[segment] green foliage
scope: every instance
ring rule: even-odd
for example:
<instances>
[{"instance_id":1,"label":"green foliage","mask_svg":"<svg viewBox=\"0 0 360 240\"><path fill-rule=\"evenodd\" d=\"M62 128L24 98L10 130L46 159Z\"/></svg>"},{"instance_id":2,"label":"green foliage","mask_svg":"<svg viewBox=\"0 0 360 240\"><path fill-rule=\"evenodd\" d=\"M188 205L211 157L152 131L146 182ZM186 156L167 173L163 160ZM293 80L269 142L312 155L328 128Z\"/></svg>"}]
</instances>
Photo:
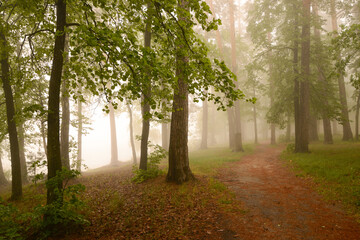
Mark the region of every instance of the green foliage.
<instances>
[{"instance_id":1,"label":"green foliage","mask_svg":"<svg viewBox=\"0 0 360 240\"><path fill-rule=\"evenodd\" d=\"M162 174L163 172L159 167L160 162L164 159L165 159L167 155L167 151L165 149L158 145L153 145L149 143L149 148L153 148L153 151L149 154L148 159L148 161L147 170L139 169L134 164L133 171L134 175L132 179L133 182L137 183L141 183L149 179L155 178L156 177Z\"/></svg>"},{"instance_id":2,"label":"green foliage","mask_svg":"<svg viewBox=\"0 0 360 240\"><path fill-rule=\"evenodd\" d=\"M288 153L294 153L295 149L295 144L293 143L291 143L287 145L285 152Z\"/></svg>"},{"instance_id":3,"label":"green foliage","mask_svg":"<svg viewBox=\"0 0 360 240\"><path fill-rule=\"evenodd\" d=\"M63 187L55 192L63 197L58 199L58 200L51 204L45 205L39 205L29 212L23 212L13 204L7 203L0 199L0 239L38 239L36 240L46 239L51 236L57 236L71 232L72 232L89 223L79 212L85 207L84 203L79 197L80 195L85 189L84 185L78 184L68 185L69 181L79 175L79 171L62 169L64 170L58 172L57 176L46 182L47 187L51 187L59 181L64 182Z\"/></svg>"}]
</instances>

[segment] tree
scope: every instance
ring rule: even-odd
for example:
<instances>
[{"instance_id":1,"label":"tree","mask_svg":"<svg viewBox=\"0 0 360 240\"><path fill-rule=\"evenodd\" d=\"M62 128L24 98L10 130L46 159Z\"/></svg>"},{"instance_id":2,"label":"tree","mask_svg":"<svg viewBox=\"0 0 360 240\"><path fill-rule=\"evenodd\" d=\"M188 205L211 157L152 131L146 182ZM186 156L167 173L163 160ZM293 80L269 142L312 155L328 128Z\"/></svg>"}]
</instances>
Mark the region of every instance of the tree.
<instances>
[{"instance_id":1,"label":"tree","mask_svg":"<svg viewBox=\"0 0 360 240\"><path fill-rule=\"evenodd\" d=\"M344 78L344 76L341 72L338 77L339 93L341 105L341 109L342 117L341 121L343 128L343 136L342 140L345 141L352 140L353 136L350 125L349 114L348 110L346 92ZM332 24L332 29L334 32L336 37L338 34L337 17L335 5L335 0L331 0L330 5L330 9ZM340 55L338 53L337 59L341 59Z\"/></svg>"},{"instance_id":2,"label":"tree","mask_svg":"<svg viewBox=\"0 0 360 240\"><path fill-rule=\"evenodd\" d=\"M110 125L111 143L111 160L110 164L113 165L117 165L119 161L118 155L117 140L116 126L115 115L114 107L110 101L109 108L109 113Z\"/></svg>"},{"instance_id":3,"label":"tree","mask_svg":"<svg viewBox=\"0 0 360 240\"><path fill-rule=\"evenodd\" d=\"M6 37L6 33L8 30L7 23L0 19L0 26L1 58L1 74L2 84L5 96L6 104L7 120L8 130L10 142L11 160L12 168L12 191L11 200L19 200L22 196L22 190L21 169L19 149L18 135L16 126L15 109L13 96L13 92L11 86L10 72L9 57L9 46Z\"/></svg>"},{"instance_id":4,"label":"tree","mask_svg":"<svg viewBox=\"0 0 360 240\"><path fill-rule=\"evenodd\" d=\"M56 31L51 74L49 84L48 111L48 116L47 151L48 179L49 180L55 177L58 172L61 171L62 167L60 151L60 133L60 119L59 115L60 111L60 89L62 78L64 59L63 53L65 49L65 37L66 15L66 0L58 0L56 3ZM59 179L55 185L49 185L47 192L47 204L50 204L58 200L62 196L56 193L56 189L62 189L62 183Z\"/></svg>"}]
</instances>

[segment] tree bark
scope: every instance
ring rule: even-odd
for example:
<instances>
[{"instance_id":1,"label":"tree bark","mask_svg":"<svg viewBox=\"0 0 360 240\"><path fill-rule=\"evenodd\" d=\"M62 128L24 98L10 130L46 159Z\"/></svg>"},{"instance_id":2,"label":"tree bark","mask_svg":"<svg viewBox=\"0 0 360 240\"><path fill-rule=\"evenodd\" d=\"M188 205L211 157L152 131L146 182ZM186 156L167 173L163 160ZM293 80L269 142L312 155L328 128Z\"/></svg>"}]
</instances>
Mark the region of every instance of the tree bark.
<instances>
[{"instance_id":1,"label":"tree bark","mask_svg":"<svg viewBox=\"0 0 360 240\"><path fill-rule=\"evenodd\" d=\"M190 170L188 152L188 88L187 81L188 77L185 70L188 64L187 50L184 50L180 43L177 47L178 49L176 59L176 75L178 80L177 85L177 89L175 90L173 102L173 108L171 122L169 154L169 166L166 181L175 182L179 184L195 178ZM188 13L189 9L187 0L180 0L179 7ZM186 24L188 18L184 16L184 13L180 13L179 20L180 24Z\"/></svg>"},{"instance_id":2,"label":"tree bark","mask_svg":"<svg viewBox=\"0 0 360 240\"><path fill-rule=\"evenodd\" d=\"M150 127L150 121L149 117L150 111L150 103L149 103L151 96L151 79L150 74L147 74L148 77L146 82L145 85L144 93L142 95L142 128L141 143L140 164L139 168L143 170L147 170L148 152L148 143ZM144 38L144 47L150 49L151 45L151 21L152 19L151 14L150 3L147 4L148 12L148 17L147 22L145 27Z\"/></svg>"},{"instance_id":3,"label":"tree bark","mask_svg":"<svg viewBox=\"0 0 360 240\"><path fill-rule=\"evenodd\" d=\"M21 168L22 184L28 183L28 179L27 168L25 152L25 136L24 132L23 123L20 123L18 127L18 132L19 148L20 162Z\"/></svg>"},{"instance_id":4,"label":"tree bark","mask_svg":"<svg viewBox=\"0 0 360 240\"><path fill-rule=\"evenodd\" d=\"M332 134L331 129L331 123L328 114L329 105L327 97L330 95L328 89L329 89L329 85L326 80L326 78L324 72L324 67L321 62L322 61L319 61L315 64L317 65L318 75L318 80L320 83L322 87L323 91L323 105L324 105L323 109L321 113L323 123L324 137L324 144L332 144L333 142ZM317 50L320 52L322 51L322 47L320 31L315 26L314 31L315 41L316 41L318 48ZM313 5L315 15L318 16L318 10L317 5L315 2ZM319 58L320 60L320 55Z\"/></svg>"},{"instance_id":5,"label":"tree bark","mask_svg":"<svg viewBox=\"0 0 360 240\"><path fill-rule=\"evenodd\" d=\"M273 65L271 61L272 53L273 52L269 51L269 60L270 58L269 67L269 86L270 104L270 109L273 105L274 99L274 88L273 69ZM270 143L271 145L275 145L276 143L276 128L274 123L270 123L270 139L271 139ZM267 35L269 45L271 45L271 35L269 31Z\"/></svg>"},{"instance_id":6,"label":"tree bark","mask_svg":"<svg viewBox=\"0 0 360 240\"><path fill-rule=\"evenodd\" d=\"M62 116L61 127L61 154L62 166L69 170L70 168L69 147L69 140L70 118L70 107L68 89L68 79L64 78L63 79L61 93L62 98L61 99ZM66 56L64 60L64 64L67 65L66 64L69 60L69 41L68 36L65 36L65 45L64 49ZM64 74L67 70L68 69L64 69Z\"/></svg>"},{"instance_id":7,"label":"tree bark","mask_svg":"<svg viewBox=\"0 0 360 240\"><path fill-rule=\"evenodd\" d=\"M118 160L118 154L117 141L116 124L115 117L115 113L114 108L111 102L109 104L109 113L110 123L111 141L111 165L117 165L119 161Z\"/></svg>"},{"instance_id":8,"label":"tree bark","mask_svg":"<svg viewBox=\"0 0 360 240\"><path fill-rule=\"evenodd\" d=\"M9 137L10 142L11 160L12 182L12 189L11 200L19 200L22 196L21 164L19 150L18 134L17 131L15 117L15 108L14 103L13 94L10 81L10 71L8 49L8 43L4 32L4 26L0 26L1 56L1 74L2 84L5 96L6 107L7 115L7 121Z\"/></svg>"},{"instance_id":9,"label":"tree bark","mask_svg":"<svg viewBox=\"0 0 360 240\"><path fill-rule=\"evenodd\" d=\"M161 124L162 140L162 146L167 152L169 149L169 124L167 123L163 123Z\"/></svg>"},{"instance_id":10,"label":"tree bark","mask_svg":"<svg viewBox=\"0 0 360 240\"><path fill-rule=\"evenodd\" d=\"M344 141L353 140L353 135L351 129L349 118L349 114L348 109L346 93L344 78L344 76L341 72L338 78L339 93L341 106L342 120L343 132L343 136L342 140ZM337 36L338 27L337 22L337 18L335 4L335 0L331 0L330 4L330 8L332 23L332 28L336 35ZM337 59L341 59L340 53Z\"/></svg>"},{"instance_id":11,"label":"tree bark","mask_svg":"<svg viewBox=\"0 0 360 240\"><path fill-rule=\"evenodd\" d=\"M309 87L310 69L310 4L311 0L303 0L303 16L302 20L301 51L301 72L300 93L300 138L299 147L296 152L302 152L306 153L309 152L308 146L309 136L309 123L310 101Z\"/></svg>"},{"instance_id":12,"label":"tree bark","mask_svg":"<svg viewBox=\"0 0 360 240\"><path fill-rule=\"evenodd\" d=\"M78 138L77 141L78 145L77 146L77 158L76 167L77 171L81 172L82 162L82 143L83 125L82 104L80 97L79 99L78 97L77 108L78 125L77 138ZM79 83L78 89L79 87L79 93L82 93L82 87Z\"/></svg>"},{"instance_id":13,"label":"tree bark","mask_svg":"<svg viewBox=\"0 0 360 240\"><path fill-rule=\"evenodd\" d=\"M202 139L200 148L203 149L207 149L208 147L208 103L206 99L204 102L203 100L203 109L202 114L203 112L202 125Z\"/></svg>"},{"instance_id":14,"label":"tree bark","mask_svg":"<svg viewBox=\"0 0 360 240\"><path fill-rule=\"evenodd\" d=\"M310 120L309 124L310 126L309 137L309 141L318 141L319 139L318 133L318 129L317 118L312 114L310 114Z\"/></svg>"},{"instance_id":15,"label":"tree bark","mask_svg":"<svg viewBox=\"0 0 360 240\"><path fill-rule=\"evenodd\" d=\"M229 5L230 27L231 49L231 55L232 71L236 76L237 72L237 68L236 49L235 28L234 4L233 0L229 0ZM236 99L234 108L235 114L235 146L234 151L238 152L240 151L244 151L242 144L241 123L240 105L240 101ZM239 88L239 85L237 81L235 82L236 88Z\"/></svg>"},{"instance_id":16,"label":"tree bark","mask_svg":"<svg viewBox=\"0 0 360 240\"><path fill-rule=\"evenodd\" d=\"M299 65L299 44L298 40L299 36L299 25L298 20L297 7L295 3L294 5L294 10L295 14L294 23L294 37L293 58L293 62L294 84L294 109L295 131L295 152L298 152L300 148L300 133L301 129L300 116L300 89L298 65Z\"/></svg>"},{"instance_id":17,"label":"tree bark","mask_svg":"<svg viewBox=\"0 0 360 240\"><path fill-rule=\"evenodd\" d=\"M2 156L0 151L0 186L3 186L8 184L8 182L5 176L2 164Z\"/></svg>"},{"instance_id":18,"label":"tree bark","mask_svg":"<svg viewBox=\"0 0 360 240\"><path fill-rule=\"evenodd\" d=\"M134 165L138 164L137 163L137 159L135 145L134 139L133 126L133 117L132 110L129 104L128 103L126 104L129 114L129 122L130 138L130 142L132 150L133 162Z\"/></svg>"},{"instance_id":19,"label":"tree bark","mask_svg":"<svg viewBox=\"0 0 360 240\"><path fill-rule=\"evenodd\" d=\"M357 142L359 139L359 116L360 100L360 93L358 89L357 101L356 106L355 123L355 138Z\"/></svg>"},{"instance_id":20,"label":"tree bark","mask_svg":"<svg viewBox=\"0 0 360 240\"><path fill-rule=\"evenodd\" d=\"M287 120L286 135L286 142L290 142L291 140L291 125L290 112L288 112L287 116Z\"/></svg>"},{"instance_id":21,"label":"tree bark","mask_svg":"<svg viewBox=\"0 0 360 240\"><path fill-rule=\"evenodd\" d=\"M56 4L56 31L52 69L50 79L49 90L48 113L48 139L47 143L48 171L48 180L55 177L58 171L61 171L62 167L60 151L60 118L60 92L64 60L63 56L65 44L65 31L64 33L66 22L66 0L58 0ZM59 179L58 182L54 185L49 186L47 192L47 204L50 204L56 201L62 201L62 196L56 193L55 189L62 189L62 183Z\"/></svg>"}]
</instances>

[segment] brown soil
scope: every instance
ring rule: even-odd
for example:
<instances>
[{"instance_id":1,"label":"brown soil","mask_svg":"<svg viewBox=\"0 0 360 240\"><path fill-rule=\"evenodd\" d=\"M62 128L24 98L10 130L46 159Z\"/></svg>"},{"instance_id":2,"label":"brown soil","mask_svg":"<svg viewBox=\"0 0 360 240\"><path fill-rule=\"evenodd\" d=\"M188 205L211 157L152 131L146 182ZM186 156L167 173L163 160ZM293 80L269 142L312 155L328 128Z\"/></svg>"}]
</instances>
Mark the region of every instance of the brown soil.
<instances>
[{"instance_id":1,"label":"brown soil","mask_svg":"<svg viewBox=\"0 0 360 240\"><path fill-rule=\"evenodd\" d=\"M222 216L219 220L225 223L232 234L223 235L223 239L262 240L270 239L273 240L281 240L285 239L294 240L300 239L309 240L321 239L328 240L353 240L360 239L360 224L353 218L344 213L344 211L334 203L326 202L314 189L314 185L311 179L300 178L279 159L279 155L283 149L282 147L272 147L264 145L260 145L254 154L248 155L238 162L232 163L226 168L222 169L219 174L219 180L225 183L235 194L243 206L245 213L240 215L233 215L231 221L228 217Z\"/></svg>"}]
</instances>

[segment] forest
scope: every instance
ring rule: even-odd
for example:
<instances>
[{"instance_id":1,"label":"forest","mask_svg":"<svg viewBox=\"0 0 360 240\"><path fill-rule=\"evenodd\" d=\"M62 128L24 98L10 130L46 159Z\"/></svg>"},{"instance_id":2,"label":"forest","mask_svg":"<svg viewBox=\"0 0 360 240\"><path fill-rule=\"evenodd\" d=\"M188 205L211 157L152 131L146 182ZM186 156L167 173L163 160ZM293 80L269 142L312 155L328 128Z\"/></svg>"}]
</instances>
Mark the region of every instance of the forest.
<instances>
[{"instance_id":1,"label":"forest","mask_svg":"<svg viewBox=\"0 0 360 240\"><path fill-rule=\"evenodd\" d=\"M359 122L360 100L360 2L356 0L0 0L0 240L25 239L241 239L249 240L292 239L360 240L360 155Z\"/></svg>"}]
</instances>

